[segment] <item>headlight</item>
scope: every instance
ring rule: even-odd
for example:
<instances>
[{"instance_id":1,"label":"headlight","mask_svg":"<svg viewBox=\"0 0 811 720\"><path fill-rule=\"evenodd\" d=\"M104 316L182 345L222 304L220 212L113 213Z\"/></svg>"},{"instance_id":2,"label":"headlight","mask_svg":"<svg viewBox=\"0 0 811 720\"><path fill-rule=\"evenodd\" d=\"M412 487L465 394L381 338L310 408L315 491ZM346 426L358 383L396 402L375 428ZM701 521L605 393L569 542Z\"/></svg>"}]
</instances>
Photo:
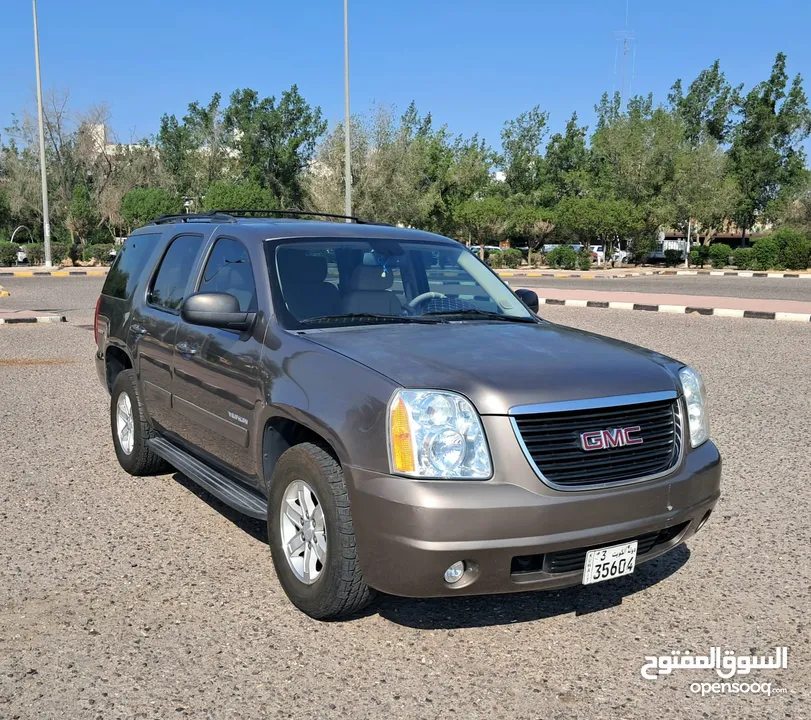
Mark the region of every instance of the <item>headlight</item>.
<instances>
[{"instance_id":1,"label":"headlight","mask_svg":"<svg viewBox=\"0 0 811 720\"><path fill-rule=\"evenodd\" d=\"M416 477L456 479L488 479L493 472L488 448L479 417L469 401L456 393L432 390L398 390L392 398L389 408L389 458L392 472Z\"/></svg>"},{"instance_id":2,"label":"headlight","mask_svg":"<svg viewBox=\"0 0 811 720\"><path fill-rule=\"evenodd\" d=\"M690 367L684 367L679 372L687 410L690 434L691 447L697 447L706 441L709 437L709 421L706 409L706 393L702 377L698 371Z\"/></svg>"}]
</instances>

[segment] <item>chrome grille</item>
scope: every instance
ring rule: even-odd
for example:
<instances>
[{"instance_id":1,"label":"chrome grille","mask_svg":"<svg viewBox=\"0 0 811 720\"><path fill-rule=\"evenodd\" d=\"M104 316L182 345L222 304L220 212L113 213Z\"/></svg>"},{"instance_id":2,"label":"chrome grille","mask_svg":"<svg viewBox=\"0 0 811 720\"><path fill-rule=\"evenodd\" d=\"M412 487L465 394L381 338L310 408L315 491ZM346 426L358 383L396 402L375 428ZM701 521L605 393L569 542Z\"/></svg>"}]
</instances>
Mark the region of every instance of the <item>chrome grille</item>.
<instances>
[{"instance_id":1,"label":"chrome grille","mask_svg":"<svg viewBox=\"0 0 811 720\"><path fill-rule=\"evenodd\" d=\"M534 465L541 478L551 485L563 489L577 489L629 482L665 473L677 464L682 448L682 424L678 398L615 406L520 414L512 418L516 432L528 457ZM639 426L641 430L634 435L644 441L640 444L586 451L581 447L581 433L622 428Z\"/></svg>"}]
</instances>

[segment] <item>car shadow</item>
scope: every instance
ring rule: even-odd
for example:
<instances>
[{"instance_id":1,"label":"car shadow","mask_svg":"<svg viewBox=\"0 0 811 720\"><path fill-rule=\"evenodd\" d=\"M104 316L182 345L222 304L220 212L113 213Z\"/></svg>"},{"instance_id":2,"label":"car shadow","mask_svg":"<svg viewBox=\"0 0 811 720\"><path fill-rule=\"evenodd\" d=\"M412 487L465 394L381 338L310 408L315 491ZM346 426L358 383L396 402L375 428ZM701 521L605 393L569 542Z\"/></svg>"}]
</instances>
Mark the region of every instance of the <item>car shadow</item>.
<instances>
[{"instance_id":1,"label":"car shadow","mask_svg":"<svg viewBox=\"0 0 811 720\"><path fill-rule=\"evenodd\" d=\"M173 474L173 479L180 485L195 495L228 520L258 541L268 545L267 526L266 522L252 518L230 507L186 476L181 473L177 472Z\"/></svg>"},{"instance_id":2,"label":"car shadow","mask_svg":"<svg viewBox=\"0 0 811 720\"><path fill-rule=\"evenodd\" d=\"M645 590L678 572L689 560L690 550L684 543L657 558L639 565L632 575L589 586L579 585L559 590L522 592L509 594L418 599L392 596L381 593L366 609L342 621L347 622L375 615L402 626L425 630L449 630L515 624L547 619L572 613L580 616L602 611L621 605L624 598ZM173 475L175 481L256 540L267 545L267 523L249 517L231 508L180 472Z\"/></svg>"}]
</instances>

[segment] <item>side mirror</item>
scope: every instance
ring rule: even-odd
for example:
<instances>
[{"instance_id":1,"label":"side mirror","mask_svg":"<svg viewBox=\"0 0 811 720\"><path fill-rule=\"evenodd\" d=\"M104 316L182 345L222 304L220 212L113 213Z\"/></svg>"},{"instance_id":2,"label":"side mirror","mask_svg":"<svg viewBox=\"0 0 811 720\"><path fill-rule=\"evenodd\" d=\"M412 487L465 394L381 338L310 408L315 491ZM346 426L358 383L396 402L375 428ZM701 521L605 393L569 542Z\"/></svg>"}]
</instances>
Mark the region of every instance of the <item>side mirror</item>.
<instances>
[{"instance_id":1,"label":"side mirror","mask_svg":"<svg viewBox=\"0 0 811 720\"><path fill-rule=\"evenodd\" d=\"M537 314L539 310L539 300L537 295L533 290L523 288L515 290L515 293L522 302L532 311Z\"/></svg>"},{"instance_id":2,"label":"side mirror","mask_svg":"<svg viewBox=\"0 0 811 720\"><path fill-rule=\"evenodd\" d=\"M191 324L203 326L242 331L250 328L255 318L255 313L241 312L239 302L232 294L211 292L194 294L187 298L183 304L181 311L181 316L183 320Z\"/></svg>"}]
</instances>

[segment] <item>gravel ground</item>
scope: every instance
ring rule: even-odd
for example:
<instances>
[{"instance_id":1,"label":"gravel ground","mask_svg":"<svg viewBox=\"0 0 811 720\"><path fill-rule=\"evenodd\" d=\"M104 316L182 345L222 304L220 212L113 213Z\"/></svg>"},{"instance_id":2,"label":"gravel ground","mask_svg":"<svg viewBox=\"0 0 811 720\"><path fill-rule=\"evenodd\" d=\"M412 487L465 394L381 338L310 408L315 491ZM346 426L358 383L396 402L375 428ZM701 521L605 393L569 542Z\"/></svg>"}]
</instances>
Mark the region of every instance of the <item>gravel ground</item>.
<instances>
[{"instance_id":1,"label":"gravel ground","mask_svg":"<svg viewBox=\"0 0 811 720\"><path fill-rule=\"evenodd\" d=\"M681 294L783 300L811 301L811 279L791 278L736 278L728 276L697 276L654 276L610 279L606 278L595 279L533 278L504 278L514 286L518 286L519 279L521 287L544 288L558 288L625 291L631 292Z\"/></svg>"},{"instance_id":2,"label":"gravel ground","mask_svg":"<svg viewBox=\"0 0 811 720\"><path fill-rule=\"evenodd\" d=\"M695 364L705 375L712 404L713 434L725 458L724 496L708 526L684 547L642 566L633 576L588 588L485 598L418 601L384 597L357 620L319 624L289 605L274 575L262 524L240 517L178 475L133 479L118 468L109 437L108 402L93 369L92 309L99 283L57 279L36 282L51 309L77 308L66 325L0 327L0 718L392 718L651 718L667 709L672 717L809 717L809 589L811 585L811 547L808 448L805 439L811 414L811 375L808 371L808 329L802 326L718 318L545 307L546 318L641 343ZM789 670L749 676L787 691L769 698L752 694L701 698L689 690L690 682L715 682L714 672L680 671L651 683L639 676L644 656L688 649L706 655L710 646L763 655L779 644L789 646Z\"/></svg>"}]
</instances>

